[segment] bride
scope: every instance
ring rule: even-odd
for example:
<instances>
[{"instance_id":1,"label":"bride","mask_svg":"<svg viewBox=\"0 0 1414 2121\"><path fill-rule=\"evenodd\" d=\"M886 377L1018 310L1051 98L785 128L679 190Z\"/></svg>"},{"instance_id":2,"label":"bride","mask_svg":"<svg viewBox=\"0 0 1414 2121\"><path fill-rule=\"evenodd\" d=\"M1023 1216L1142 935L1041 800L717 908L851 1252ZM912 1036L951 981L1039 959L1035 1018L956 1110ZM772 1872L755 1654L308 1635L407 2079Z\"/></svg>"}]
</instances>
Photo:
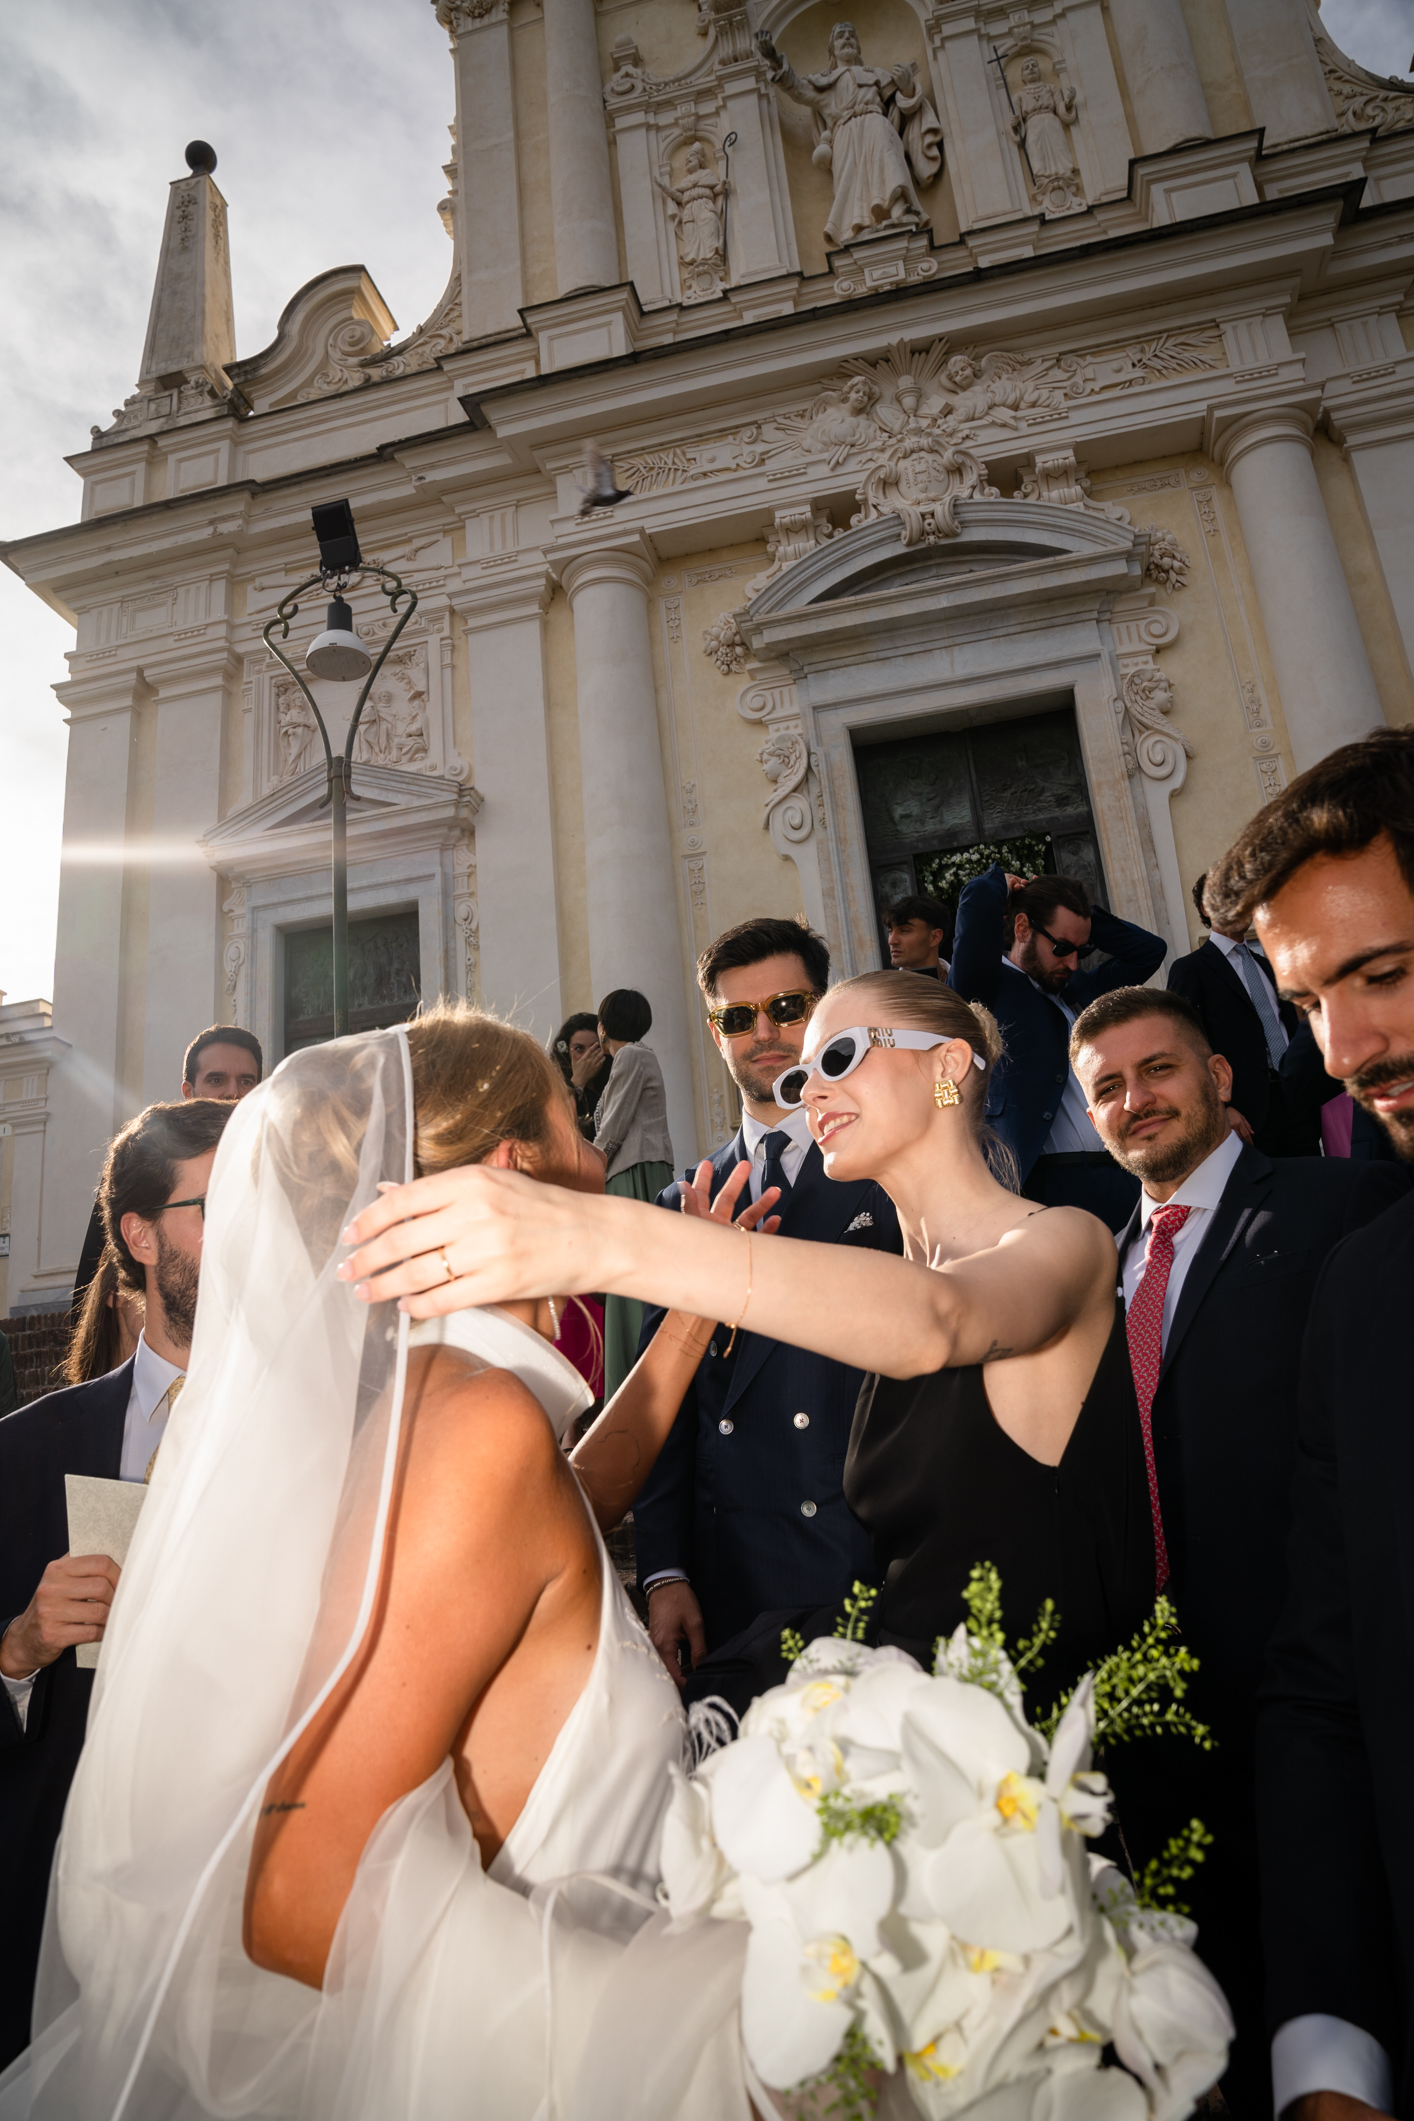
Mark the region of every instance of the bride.
<instances>
[{"instance_id":1,"label":"bride","mask_svg":"<svg viewBox=\"0 0 1414 2121\"><path fill-rule=\"evenodd\" d=\"M571 1470L560 1443L590 1392L553 1346L557 1299L454 1312L423 1325L361 1305L337 1271L345 1228L386 1189L475 1162L595 1194L603 1188L552 1062L527 1035L459 1006L439 1006L409 1026L296 1053L232 1117L213 1176L193 1358L116 1595L55 1867L30 2049L0 2079L2 2121L180 2121L260 2113L309 2121L552 2121L745 2121L754 2109L737 2027L743 1941L730 1923L674 1935L654 1902L661 1826L687 1733L677 1693L624 1597L595 1521L616 1522L652 1463L627 1464L618 1432L590 1431ZM660 1428L699 1354L699 1321L674 1315L619 1400Z\"/></svg>"}]
</instances>

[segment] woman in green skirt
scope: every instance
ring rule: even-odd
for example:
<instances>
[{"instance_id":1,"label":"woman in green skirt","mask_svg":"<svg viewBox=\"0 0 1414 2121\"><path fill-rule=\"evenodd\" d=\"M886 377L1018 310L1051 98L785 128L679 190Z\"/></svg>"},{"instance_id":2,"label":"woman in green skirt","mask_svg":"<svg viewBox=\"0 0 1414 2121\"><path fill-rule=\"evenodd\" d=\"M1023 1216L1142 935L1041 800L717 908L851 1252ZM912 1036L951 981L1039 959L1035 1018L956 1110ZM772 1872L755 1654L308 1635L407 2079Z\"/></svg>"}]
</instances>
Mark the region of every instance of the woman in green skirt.
<instances>
[{"instance_id":1,"label":"woman in green skirt","mask_svg":"<svg viewBox=\"0 0 1414 2121\"><path fill-rule=\"evenodd\" d=\"M595 1113L595 1144L606 1157L606 1191L651 1203L673 1180L672 1149L667 1127L665 1088L660 1063L644 1041L653 1019L648 999L636 990L619 989L606 996L598 1007L598 1029L602 1049L612 1057L612 1068ZM643 1306L638 1302L611 1294L606 1301L604 1321L605 1399L611 1398L636 1361Z\"/></svg>"}]
</instances>

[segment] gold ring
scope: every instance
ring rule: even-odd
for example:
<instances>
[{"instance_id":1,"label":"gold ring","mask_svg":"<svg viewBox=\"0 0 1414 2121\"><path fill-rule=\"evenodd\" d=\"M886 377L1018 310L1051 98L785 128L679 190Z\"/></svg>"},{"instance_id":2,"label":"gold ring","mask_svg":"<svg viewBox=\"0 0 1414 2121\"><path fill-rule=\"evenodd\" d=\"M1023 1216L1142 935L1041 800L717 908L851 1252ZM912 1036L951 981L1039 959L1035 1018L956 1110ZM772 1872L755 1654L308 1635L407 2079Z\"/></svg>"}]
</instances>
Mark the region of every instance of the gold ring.
<instances>
[{"instance_id":1,"label":"gold ring","mask_svg":"<svg viewBox=\"0 0 1414 2121\"><path fill-rule=\"evenodd\" d=\"M439 1254L448 1281L456 1280L457 1276L449 1260L446 1249L442 1248Z\"/></svg>"}]
</instances>

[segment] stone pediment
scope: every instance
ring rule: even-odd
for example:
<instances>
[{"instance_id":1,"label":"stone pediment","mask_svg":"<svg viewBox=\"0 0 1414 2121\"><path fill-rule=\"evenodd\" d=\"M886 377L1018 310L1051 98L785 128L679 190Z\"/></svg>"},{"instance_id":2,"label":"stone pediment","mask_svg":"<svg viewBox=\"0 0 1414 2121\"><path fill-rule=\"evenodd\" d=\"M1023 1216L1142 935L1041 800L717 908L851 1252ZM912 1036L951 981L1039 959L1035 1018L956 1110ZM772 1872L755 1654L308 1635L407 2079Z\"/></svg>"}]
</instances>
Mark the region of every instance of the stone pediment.
<instances>
[{"instance_id":1,"label":"stone pediment","mask_svg":"<svg viewBox=\"0 0 1414 2121\"><path fill-rule=\"evenodd\" d=\"M323 763L310 767L266 795L232 813L202 839L201 847L213 870L235 882L326 867L331 858L330 810L323 800L328 780ZM462 782L386 767L355 765L352 778L354 799L348 809L348 845L350 866L406 851L450 844L468 836L483 799L478 791Z\"/></svg>"},{"instance_id":2,"label":"stone pediment","mask_svg":"<svg viewBox=\"0 0 1414 2121\"><path fill-rule=\"evenodd\" d=\"M256 413L291 404L366 380L356 366L365 356L378 355L396 330L396 322L365 268L352 264L327 271L302 286L282 311L274 341L259 353L233 364L229 371Z\"/></svg>"},{"instance_id":3,"label":"stone pediment","mask_svg":"<svg viewBox=\"0 0 1414 2121\"><path fill-rule=\"evenodd\" d=\"M749 640L754 625L806 607L840 603L885 592L941 589L951 583L981 588L987 576L1015 582L1019 567L1037 575L1054 573L1058 561L1065 573L1115 570L1119 587L1130 573L1142 573L1144 539L1133 527L1084 508L1020 499L969 499L956 502L957 533L946 539L907 546L901 542L899 517L889 514L830 539L791 564L748 605L739 623Z\"/></svg>"}]
</instances>

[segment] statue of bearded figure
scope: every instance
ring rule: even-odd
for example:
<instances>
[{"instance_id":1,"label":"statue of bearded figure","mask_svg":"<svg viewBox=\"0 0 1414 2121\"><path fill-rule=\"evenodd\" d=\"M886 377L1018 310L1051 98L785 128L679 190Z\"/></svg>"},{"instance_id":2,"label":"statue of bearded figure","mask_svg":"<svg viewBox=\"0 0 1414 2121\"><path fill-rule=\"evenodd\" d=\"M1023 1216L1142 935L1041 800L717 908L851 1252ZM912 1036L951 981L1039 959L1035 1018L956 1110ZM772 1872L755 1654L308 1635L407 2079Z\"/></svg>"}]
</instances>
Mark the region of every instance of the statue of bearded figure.
<instances>
[{"instance_id":1,"label":"statue of bearded figure","mask_svg":"<svg viewBox=\"0 0 1414 2121\"><path fill-rule=\"evenodd\" d=\"M926 220L915 186L933 182L942 167L941 127L909 64L899 63L887 71L864 65L857 32L850 22L838 22L831 31L827 70L802 79L763 31L755 38L775 82L789 97L812 108L818 136L813 161L832 170L835 195L825 233L830 243L841 244L867 233L918 225Z\"/></svg>"}]
</instances>

